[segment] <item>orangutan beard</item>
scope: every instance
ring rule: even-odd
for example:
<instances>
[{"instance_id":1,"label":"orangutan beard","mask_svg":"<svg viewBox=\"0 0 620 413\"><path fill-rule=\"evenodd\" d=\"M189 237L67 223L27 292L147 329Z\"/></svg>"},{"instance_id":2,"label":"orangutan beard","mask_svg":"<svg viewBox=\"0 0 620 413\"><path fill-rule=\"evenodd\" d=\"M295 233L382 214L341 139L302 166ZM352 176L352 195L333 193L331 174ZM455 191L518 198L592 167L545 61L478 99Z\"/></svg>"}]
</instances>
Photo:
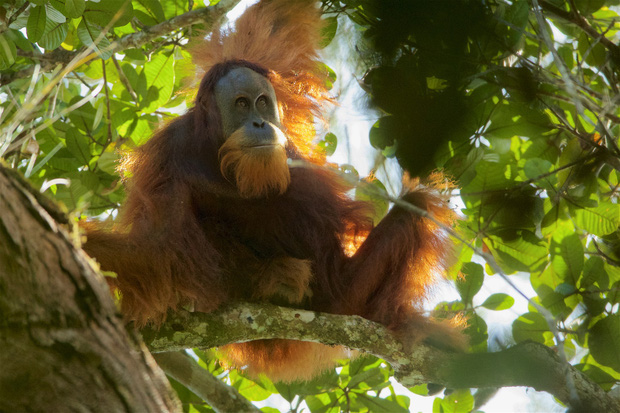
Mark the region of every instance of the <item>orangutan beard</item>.
<instances>
[{"instance_id":1,"label":"orangutan beard","mask_svg":"<svg viewBox=\"0 0 620 413\"><path fill-rule=\"evenodd\" d=\"M250 144L245 132L245 128L241 128L231 134L219 150L220 168L222 175L227 179L235 183L240 196L244 198L252 198L265 197L271 195L284 194L290 182L290 174L287 162L287 156L284 144L286 140L285 136L278 128L274 128L279 143L260 145Z\"/></svg>"}]
</instances>

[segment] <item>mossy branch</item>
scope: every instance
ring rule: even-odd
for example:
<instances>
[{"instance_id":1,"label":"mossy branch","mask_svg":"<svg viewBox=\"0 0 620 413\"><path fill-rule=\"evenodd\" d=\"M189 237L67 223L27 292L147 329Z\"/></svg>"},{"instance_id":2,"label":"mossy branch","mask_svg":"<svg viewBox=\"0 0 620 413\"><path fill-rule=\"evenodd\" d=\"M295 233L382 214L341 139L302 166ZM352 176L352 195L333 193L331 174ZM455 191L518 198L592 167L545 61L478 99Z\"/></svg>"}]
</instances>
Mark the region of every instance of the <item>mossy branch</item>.
<instances>
[{"instance_id":1,"label":"mossy branch","mask_svg":"<svg viewBox=\"0 0 620 413\"><path fill-rule=\"evenodd\" d=\"M193 348L206 349L232 343L263 339L281 338L317 342L329 345L341 345L377 356L389 362L395 371L395 378L406 387L426 383L436 383L451 388L472 388L525 386L548 392L573 409L587 408L591 411L620 412L620 402L606 394L601 388L582 373L563 361L552 349L534 342L525 342L495 353L466 354L450 352L424 344L409 345L384 326L356 316L345 316L307 311L262 304L241 303L227 306L211 314L182 312L172 314L159 329L149 327L142 329L143 338L152 352L158 353ZM577 390L578 399L572 400L566 384L569 375Z\"/></svg>"}]
</instances>

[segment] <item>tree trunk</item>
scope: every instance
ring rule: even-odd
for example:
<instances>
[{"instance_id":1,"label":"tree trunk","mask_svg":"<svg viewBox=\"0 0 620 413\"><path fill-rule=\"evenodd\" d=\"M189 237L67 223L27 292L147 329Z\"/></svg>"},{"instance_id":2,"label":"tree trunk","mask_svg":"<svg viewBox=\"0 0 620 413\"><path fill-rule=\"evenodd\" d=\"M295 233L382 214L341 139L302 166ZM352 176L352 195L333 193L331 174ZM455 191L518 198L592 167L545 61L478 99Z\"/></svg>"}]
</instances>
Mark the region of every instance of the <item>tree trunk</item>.
<instances>
[{"instance_id":1,"label":"tree trunk","mask_svg":"<svg viewBox=\"0 0 620 413\"><path fill-rule=\"evenodd\" d=\"M46 205L41 196L13 171L0 163L0 411L95 411L116 412L124 411L149 412L179 410L178 403L166 379L136 336L127 333L101 276L93 270L86 255L74 246L66 227L57 222L63 218L54 206Z\"/></svg>"}]
</instances>

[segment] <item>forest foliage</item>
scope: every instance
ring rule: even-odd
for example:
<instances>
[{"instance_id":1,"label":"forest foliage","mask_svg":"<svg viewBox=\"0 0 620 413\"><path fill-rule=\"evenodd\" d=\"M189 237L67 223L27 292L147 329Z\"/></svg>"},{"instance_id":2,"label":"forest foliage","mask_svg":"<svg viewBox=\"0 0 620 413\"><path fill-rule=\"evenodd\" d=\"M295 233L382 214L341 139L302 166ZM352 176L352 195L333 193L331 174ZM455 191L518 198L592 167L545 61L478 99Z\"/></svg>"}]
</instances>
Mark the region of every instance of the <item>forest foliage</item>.
<instances>
[{"instance_id":1,"label":"forest foliage","mask_svg":"<svg viewBox=\"0 0 620 413\"><path fill-rule=\"evenodd\" d=\"M415 177L441 168L460 188L451 195L463 206L457 228L457 257L452 273L461 299L438 304L434 314L440 317L461 313L466 316L472 352L485 352L530 339L552 347L607 391L620 383L620 206L617 199L620 186L620 117L618 79L620 72L619 22L620 0L469 0L437 1L361 0L339 1L323 0L325 45L343 32L337 26L352 23L357 30L356 57L364 72L356 74L373 107L381 116L365 136L385 159L394 158ZM192 104L195 73L186 41L210 28L201 24L169 28L148 42L128 39L189 11L204 8L203 2L139 0L0 0L0 156L75 216L113 213L124 200L124 189L115 168L122 153L144 143L160 125ZM410 411L410 398L396 393L390 379L390 366L375 358L360 358L312 382L289 385L249 380L236 371L226 373L209 351L196 351L199 363L256 402L278 393L294 411L305 405L313 412L346 411ZM534 292L527 312L516 313L509 334L490 338L486 319L490 311L512 311L517 293L506 284L504 291L482 298L481 287L494 277L528 274ZM476 391L460 390L435 398L435 411L471 411L474 407ZM207 405L178 383L173 383L187 411L211 411ZM329 156L342 138L330 133L319 142ZM380 210L387 209L387 198L374 197ZM420 386L412 392L428 395L428 386Z\"/></svg>"}]
</instances>

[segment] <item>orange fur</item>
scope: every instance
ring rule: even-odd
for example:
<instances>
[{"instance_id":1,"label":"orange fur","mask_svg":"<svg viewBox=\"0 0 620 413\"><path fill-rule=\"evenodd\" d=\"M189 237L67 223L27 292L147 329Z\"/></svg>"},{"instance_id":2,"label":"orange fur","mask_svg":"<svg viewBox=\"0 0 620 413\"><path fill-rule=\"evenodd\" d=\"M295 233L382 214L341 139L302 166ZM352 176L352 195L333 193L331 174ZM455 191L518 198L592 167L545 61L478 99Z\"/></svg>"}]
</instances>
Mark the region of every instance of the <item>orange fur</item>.
<instances>
[{"instance_id":1,"label":"orange fur","mask_svg":"<svg viewBox=\"0 0 620 413\"><path fill-rule=\"evenodd\" d=\"M373 308L374 313L369 317L389 326L401 325L403 318L423 318L423 304L431 289L443 276L451 258L447 234L433 222L403 208L397 204L390 212L394 219L402 223L397 227L383 228L384 220L370 233L353 257L367 257L359 260L359 265L351 266L351 271L369 275L369 278L362 275L357 279L358 287L353 291L349 301L349 306ZM440 196L438 190L442 182L438 175L423 186L419 181L406 177L403 181L403 200L431 214L439 222L448 227L454 225L455 213L448 207L447 198ZM380 271L385 262L378 257L391 256L394 260L392 269L398 277L388 280L374 277L373 274ZM400 240L405 239L415 245L387 243L382 238L390 236ZM406 254L413 246L415 253L411 255ZM373 303L368 302L369 296Z\"/></svg>"},{"instance_id":2,"label":"orange fur","mask_svg":"<svg viewBox=\"0 0 620 413\"><path fill-rule=\"evenodd\" d=\"M228 345L221 348L226 365L230 367L242 368L251 377L257 377L263 374L276 382L291 382L301 380L309 380L334 367L337 360L354 357L357 353L342 346L328 346L317 343L285 340L259 340L250 342Z\"/></svg>"},{"instance_id":3,"label":"orange fur","mask_svg":"<svg viewBox=\"0 0 620 413\"><path fill-rule=\"evenodd\" d=\"M313 275L310 261L293 258L285 257L271 260L259 274L256 288L251 299L273 301L279 299L283 299L286 304L301 304L305 298L312 298L312 290L310 286Z\"/></svg>"},{"instance_id":4,"label":"orange fur","mask_svg":"<svg viewBox=\"0 0 620 413\"><path fill-rule=\"evenodd\" d=\"M286 1L263 1L249 8L235 23L235 28L226 30L219 28L214 29L209 39L194 45L192 51L195 63L206 73L217 63L234 60L243 60L252 62L266 68L271 72L270 79L274 87L282 115L282 125L285 133L293 144L303 153L309 155L308 159L317 162L323 161L320 151L313 151L313 143L315 136L314 122L316 118L322 119L322 109L324 104L331 101L326 88L327 73L320 63L316 52L320 39L320 29L324 25L313 0L288 0Z\"/></svg>"},{"instance_id":5,"label":"orange fur","mask_svg":"<svg viewBox=\"0 0 620 413\"><path fill-rule=\"evenodd\" d=\"M323 25L313 0L288 0L286 1L263 1L253 6L237 19L233 30L214 29L210 39L205 42L203 47L193 52L194 61L206 70L215 64L227 60L248 60L281 73L287 73L291 71L313 71L317 62L317 49L320 38L320 30Z\"/></svg>"},{"instance_id":6,"label":"orange fur","mask_svg":"<svg viewBox=\"0 0 620 413\"><path fill-rule=\"evenodd\" d=\"M220 168L223 176L232 178L241 196L245 198L254 198L276 194L283 194L290 183L290 175L287 163L287 155L284 146L280 144L258 148L250 148L245 145L245 129L241 129L234 132L224 143L219 150ZM280 130L276 128L277 133L282 134L282 141L287 141Z\"/></svg>"},{"instance_id":7,"label":"orange fur","mask_svg":"<svg viewBox=\"0 0 620 413\"><path fill-rule=\"evenodd\" d=\"M163 322L167 311L193 302L200 311L212 311L225 302L245 300L272 302L311 310L363 316L400 332L412 342L445 338L448 346L460 348L459 333L424 316L422 305L433 284L442 275L449 260L449 238L435 223L397 204L374 229L369 215L370 204L349 198L350 187L335 172L323 167L288 167L286 157L326 165L313 146L315 116L320 116L321 105L329 100L315 52L322 22L312 0L271 0L252 6L237 22L235 30L214 32L211 39L194 51L195 61L206 70L193 108L160 131L143 146L127 156L121 167L127 178L128 196L114 229L87 223L88 240L84 248L99 260L103 269L117 272L119 277L110 283L122 293L122 313L139 324ZM214 85L234 67L246 67L269 79L278 98L286 147L250 148L244 145L244 131L223 137L219 110L214 98ZM289 381L313 377L349 354L345 348L281 340L264 340L225 346L224 351L231 366L246 367L250 374L266 373L274 380ZM434 215L444 225L451 225L455 217L440 193L443 184L439 178L422 184L406 178L403 199Z\"/></svg>"}]
</instances>

